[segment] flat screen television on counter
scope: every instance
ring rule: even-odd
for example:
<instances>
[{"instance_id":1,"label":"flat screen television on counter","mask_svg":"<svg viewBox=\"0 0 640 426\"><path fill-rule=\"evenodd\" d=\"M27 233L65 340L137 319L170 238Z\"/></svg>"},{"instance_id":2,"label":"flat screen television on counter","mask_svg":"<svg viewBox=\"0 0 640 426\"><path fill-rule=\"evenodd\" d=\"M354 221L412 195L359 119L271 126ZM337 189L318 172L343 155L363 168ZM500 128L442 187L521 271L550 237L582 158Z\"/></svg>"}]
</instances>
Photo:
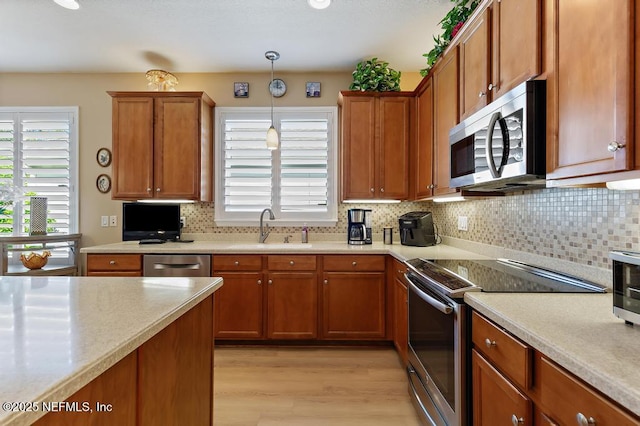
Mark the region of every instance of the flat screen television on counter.
<instances>
[{"instance_id":1,"label":"flat screen television on counter","mask_svg":"<svg viewBox=\"0 0 640 426\"><path fill-rule=\"evenodd\" d=\"M161 240L176 240L180 238L181 227L180 216L180 204L138 203L123 203L123 214L122 237L123 241L160 239Z\"/></svg>"}]
</instances>

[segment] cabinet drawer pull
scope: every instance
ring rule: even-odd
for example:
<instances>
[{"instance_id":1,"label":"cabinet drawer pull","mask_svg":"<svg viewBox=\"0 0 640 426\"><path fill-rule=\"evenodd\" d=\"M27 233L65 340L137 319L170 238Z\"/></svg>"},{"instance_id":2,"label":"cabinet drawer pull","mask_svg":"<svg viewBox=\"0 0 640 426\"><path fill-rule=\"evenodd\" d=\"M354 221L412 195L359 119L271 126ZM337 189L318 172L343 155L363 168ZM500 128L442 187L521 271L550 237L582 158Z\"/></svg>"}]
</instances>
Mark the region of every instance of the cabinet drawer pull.
<instances>
[{"instance_id":1,"label":"cabinet drawer pull","mask_svg":"<svg viewBox=\"0 0 640 426\"><path fill-rule=\"evenodd\" d=\"M328 284L328 280L326 278L323 282L325 285Z\"/></svg>"},{"instance_id":2,"label":"cabinet drawer pull","mask_svg":"<svg viewBox=\"0 0 640 426\"><path fill-rule=\"evenodd\" d=\"M374 188L370 188L370 192L374 193L373 192L375 191Z\"/></svg>"},{"instance_id":3,"label":"cabinet drawer pull","mask_svg":"<svg viewBox=\"0 0 640 426\"><path fill-rule=\"evenodd\" d=\"M487 347L488 348L495 347L497 345L495 341L493 341L488 338L485 339L485 344Z\"/></svg>"},{"instance_id":4,"label":"cabinet drawer pull","mask_svg":"<svg viewBox=\"0 0 640 426\"><path fill-rule=\"evenodd\" d=\"M294 261L292 260L288 263L292 266L294 266Z\"/></svg>"},{"instance_id":5,"label":"cabinet drawer pull","mask_svg":"<svg viewBox=\"0 0 640 426\"><path fill-rule=\"evenodd\" d=\"M239 261L235 261L234 264L235 266L239 266Z\"/></svg>"},{"instance_id":6,"label":"cabinet drawer pull","mask_svg":"<svg viewBox=\"0 0 640 426\"><path fill-rule=\"evenodd\" d=\"M381 188L380 191L382 193L384 193L384 188Z\"/></svg>"},{"instance_id":7,"label":"cabinet drawer pull","mask_svg":"<svg viewBox=\"0 0 640 426\"><path fill-rule=\"evenodd\" d=\"M260 280L257 280L257 284L260 285L262 284L262 280L258 279Z\"/></svg>"},{"instance_id":8,"label":"cabinet drawer pull","mask_svg":"<svg viewBox=\"0 0 640 426\"><path fill-rule=\"evenodd\" d=\"M596 423L595 419L591 417L586 417L583 413L579 412L576 416L577 424L580 426L584 426L595 425Z\"/></svg>"},{"instance_id":9,"label":"cabinet drawer pull","mask_svg":"<svg viewBox=\"0 0 640 426\"><path fill-rule=\"evenodd\" d=\"M158 188L160 187L156 188L156 192L160 193L158 192L160 192L160 188Z\"/></svg>"},{"instance_id":10,"label":"cabinet drawer pull","mask_svg":"<svg viewBox=\"0 0 640 426\"><path fill-rule=\"evenodd\" d=\"M274 283L273 282L270 278L268 281L269 286L270 285Z\"/></svg>"},{"instance_id":11,"label":"cabinet drawer pull","mask_svg":"<svg viewBox=\"0 0 640 426\"><path fill-rule=\"evenodd\" d=\"M491 91L496 88L497 88L497 85L492 84L494 83L489 83L488 88L489 91Z\"/></svg>"},{"instance_id":12,"label":"cabinet drawer pull","mask_svg":"<svg viewBox=\"0 0 640 426\"><path fill-rule=\"evenodd\" d=\"M151 192L151 188L149 187L147 187L147 191L148 193Z\"/></svg>"},{"instance_id":13,"label":"cabinet drawer pull","mask_svg":"<svg viewBox=\"0 0 640 426\"><path fill-rule=\"evenodd\" d=\"M616 141L612 141L614 142L609 143L608 147L608 151L613 153L625 147L625 144L622 144Z\"/></svg>"},{"instance_id":14,"label":"cabinet drawer pull","mask_svg":"<svg viewBox=\"0 0 640 426\"><path fill-rule=\"evenodd\" d=\"M116 261L114 260L110 260L109 263L111 265L115 265L116 263Z\"/></svg>"},{"instance_id":15,"label":"cabinet drawer pull","mask_svg":"<svg viewBox=\"0 0 640 426\"><path fill-rule=\"evenodd\" d=\"M517 426L521 424L524 424L524 418L520 417L520 418L513 414L511 418L512 424L513 426Z\"/></svg>"},{"instance_id":16,"label":"cabinet drawer pull","mask_svg":"<svg viewBox=\"0 0 640 426\"><path fill-rule=\"evenodd\" d=\"M481 91L481 93L480 91L478 97L481 98L487 95L486 94L486 93Z\"/></svg>"}]
</instances>

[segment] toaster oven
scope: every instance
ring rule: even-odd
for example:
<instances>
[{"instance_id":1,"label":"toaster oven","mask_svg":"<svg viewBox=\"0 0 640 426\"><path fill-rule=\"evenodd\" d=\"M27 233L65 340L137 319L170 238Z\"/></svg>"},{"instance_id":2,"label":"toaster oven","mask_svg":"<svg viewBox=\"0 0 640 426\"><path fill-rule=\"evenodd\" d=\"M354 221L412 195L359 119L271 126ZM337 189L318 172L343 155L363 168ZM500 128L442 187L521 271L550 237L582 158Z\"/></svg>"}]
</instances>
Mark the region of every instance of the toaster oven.
<instances>
[{"instance_id":1,"label":"toaster oven","mask_svg":"<svg viewBox=\"0 0 640 426\"><path fill-rule=\"evenodd\" d=\"M640 253L624 251L612 251L609 255L613 262L613 311L616 316L624 320L628 324L640 324Z\"/></svg>"}]
</instances>

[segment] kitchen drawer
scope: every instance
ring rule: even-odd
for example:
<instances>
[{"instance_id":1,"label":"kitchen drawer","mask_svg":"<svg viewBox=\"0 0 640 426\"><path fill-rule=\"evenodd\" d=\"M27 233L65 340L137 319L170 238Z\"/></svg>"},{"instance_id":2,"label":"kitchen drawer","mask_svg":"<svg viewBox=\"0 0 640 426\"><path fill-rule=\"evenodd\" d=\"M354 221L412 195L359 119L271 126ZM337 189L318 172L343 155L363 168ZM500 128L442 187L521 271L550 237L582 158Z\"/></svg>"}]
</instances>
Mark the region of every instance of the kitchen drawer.
<instances>
[{"instance_id":1,"label":"kitchen drawer","mask_svg":"<svg viewBox=\"0 0 640 426\"><path fill-rule=\"evenodd\" d=\"M95 271L142 271L142 255L136 254L87 254L87 269L88 273Z\"/></svg>"},{"instance_id":2,"label":"kitchen drawer","mask_svg":"<svg viewBox=\"0 0 640 426\"><path fill-rule=\"evenodd\" d=\"M407 269L406 265L402 262L394 258L392 264L392 271L391 271L394 277L404 283L405 283L404 274L405 273Z\"/></svg>"},{"instance_id":3,"label":"kitchen drawer","mask_svg":"<svg viewBox=\"0 0 640 426\"><path fill-rule=\"evenodd\" d=\"M385 270L385 255L350 255L328 255L323 257L324 267L323 266L324 271L360 271L364 272L383 271Z\"/></svg>"},{"instance_id":4,"label":"kitchen drawer","mask_svg":"<svg viewBox=\"0 0 640 426\"><path fill-rule=\"evenodd\" d=\"M262 268L262 256L258 255L213 255L213 271L260 271Z\"/></svg>"},{"instance_id":5,"label":"kitchen drawer","mask_svg":"<svg viewBox=\"0 0 640 426\"><path fill-rule=\"evenodd\" d=\"M285 270L316 270L316 256L302 255L270 255L267 257L268 271Z\"/></svg>"},{"instance_id":6,"label":"kitchen drawer","mask_svg":"<svg viewBox=\"0 0 640 426\"><path fill-rule=\"evenodd\" d=\"M594 390L548 359L541 357L538 367L540 371L541 404L544 411L551 419L560 424L580 424L578 419L586 420L587 424L624 426L629 425L638 425L638 419L627 413Z\"/></svg>"},{"instance_id":7,"label":"kitchen drawer","mask_svg":"<svg viewBox=\"0 0 640 426\"><path fill-rule=\"evenodd\" d=\"M472 339L474 347L488 359L504 374L510 378L513 382L524 390L529 389L532 384L532 357L533 353L532 349L484 318L474 311L472 314Z\"/></svg>"}]
</instances>

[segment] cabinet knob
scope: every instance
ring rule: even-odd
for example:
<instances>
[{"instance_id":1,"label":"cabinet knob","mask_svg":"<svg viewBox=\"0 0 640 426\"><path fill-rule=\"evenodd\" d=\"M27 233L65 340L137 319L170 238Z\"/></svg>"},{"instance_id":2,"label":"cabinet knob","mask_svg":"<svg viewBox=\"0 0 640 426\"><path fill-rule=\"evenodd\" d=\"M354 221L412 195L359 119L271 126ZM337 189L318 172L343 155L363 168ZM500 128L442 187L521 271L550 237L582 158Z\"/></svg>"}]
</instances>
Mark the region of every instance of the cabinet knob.
<instances>
[{"instance_id":1,"label":"cabinet knob","mask_svg":"<svg viewBox=\"0 0 640 426\"><path fill-rule=\"evenodd\" d=\"M160 187L156 188L156 192L160 193L158 192L160 192L160 188L158 188Z\"/></svg>"},{"instance_id":2,"label":"cabinet knob","mask_svg":"<svg viewBox=\"0 0 640 426\"><path fill-rule=\"evenodd\" d=\"M115 265L116 263L116 261L114 260L112 260L110 261L109 262L110 265Z\"/></svg>"},{"instance_id":3,"label":"cabinet knob","mask_svg":"<svg viewBox=\"0 0 640 426\"><path fill-rule=\"evenodd\" d=\"M357 262L355 261L353 261L352 264L352 266L355 266L353 267L357 266Z\"/></svg>"},{"instance_id":4,"label":"cabinet knob","mask_svg":"<svg viewBox=\"0 0 640 426\"><path fill-rule=\"evenodd\" d=\"M373 192L375 191L374 188L370 188L370 192L374 193Z\"/></svg>"},{"instance_id":5,"label":"cabinet knob","mask_svg":"<svg viewBox=\"0 0 640 426\"><path fill-rule=\"evenodd\" d=\"M583 413L579 412L576 416L577 424L580 426L584 426L595 425L596 423L595 419L591 417L586 417Z\"/></svg>"},{"instance_id":6,"label":"cabinet knob","mask_svg":"<svg viewBox=\"0 0 640 426\"><path fill-rule=\"evenodd\" d=\"M294 266L294 261L292 260L288 263L292 266Z\"/></svg>"},{"instance_id":7,"label":"cabinet knob","mask_svg":"<svg viewBox=\"0 0 640 426\"><path fill-rule=\"evenodd\" d=\"M488 338L486 338L485 341L485 345L489 348L496 346L496 342L491 340Z\"/></svg>"},{"instance_id":8,"label":"cabinet knob","mask_svg":"<svg viewBox=\"0 0 640 426\"><path fill-rule=\"evenodd\" d=\"M262 284L262 280L258 279L260 280L257 280L257 284L260 285Z\"/></svg>"},{"instance_id":9,"label":"cabinet knob","mask_svg":"<svg viewBox=\"0 0 640 426\"><path fill-rule=\"evenodd\" d=\"M151 192L151 188L149 187L147 187L147 191L148 193Z\"/></svg>"},{"instance_id":10,"label":"cabinet knob","mask_svg":"<svg viewBox=\"0 0 640 426\"><path fill-rule=\"evenodd\" d=\"M478 97L481 98L485 96L486 96L486 92L482 92L483 91L479 92L479 93Z\"/></svg>"},{"instance_id":11,"label":"cabinet knob","mask_svg":"<svg viewBox=\"0 0 640 426\"><path fill-rule=\"evenodd\" d=\"M435 187L435 185L434 184L430 184L425 187L428 189L434 189Z\"/></svg>"},{"instance_id":12,"label":"cabinet knob","mask_svg":"<svg viewBox=\"0 0 640 426\"><path fill-rule=\"evenodd\" d=\"M235 266L239 266L239 261L235 261L234 264Z\"/></svg>"},{"instance_id":13,"label":"cabinet knob","mask_svg":"<svg viewBox=\"0 0 640 426\"><path fill-rule=\"evenodd\" d=\"M625 147L625 144L622 144L616 141L612 141L614 142L609 143L608 147L608 151L611 152L615 152Z\"/></svg>"},{"instance_id":14,"label":"cabinet knob","mask_svg":"<svg viewBox=\"0 0 640 426\"><path fill-rule=\"evenodd\" d=\"M513 414L511 418L512 424L513 426L517 426L521 424L524 424L524 418L520 417L520 418Z\"/></svg>"},{"instance_id":15,"label":"cabinet knob","mask_svg":"<svg viewBox=\"0 0 640 426\"><path fill-rule=\"evenodd\" d=\"M328 284L328 280L326 278L323 282L325 285Z\"/></svg>"},{"instance_id":16,"label":"cabinet knob","mask_svg":"<svg viewBox=\"0 0 640 426\"><path fill-rule=\"evenodd\" d=\"M274 283L273 282L270 278L268 281L269 286L270 285Z\"/></svg>"},{"instance_id":17,"label":"cabinet knob","mask_svg":"<svg viewBox=\"0 0 640 426\"><path fill-rule=\"evenodd\" d=\"M497 86L492 83L489 83L488 86L488 90L491 91L495 88L497 88Z\"/></svg>"},{"instance_id":18,"label":"cabinet knob","mask_svg":"<svg viewBox=\"0 0 640 426\"><path fill-rule=\"evenodd\" d=\"M382 192L384 192L384 188L380 188L380 192L384 193Z\"/></svg>"}]
</instances>

